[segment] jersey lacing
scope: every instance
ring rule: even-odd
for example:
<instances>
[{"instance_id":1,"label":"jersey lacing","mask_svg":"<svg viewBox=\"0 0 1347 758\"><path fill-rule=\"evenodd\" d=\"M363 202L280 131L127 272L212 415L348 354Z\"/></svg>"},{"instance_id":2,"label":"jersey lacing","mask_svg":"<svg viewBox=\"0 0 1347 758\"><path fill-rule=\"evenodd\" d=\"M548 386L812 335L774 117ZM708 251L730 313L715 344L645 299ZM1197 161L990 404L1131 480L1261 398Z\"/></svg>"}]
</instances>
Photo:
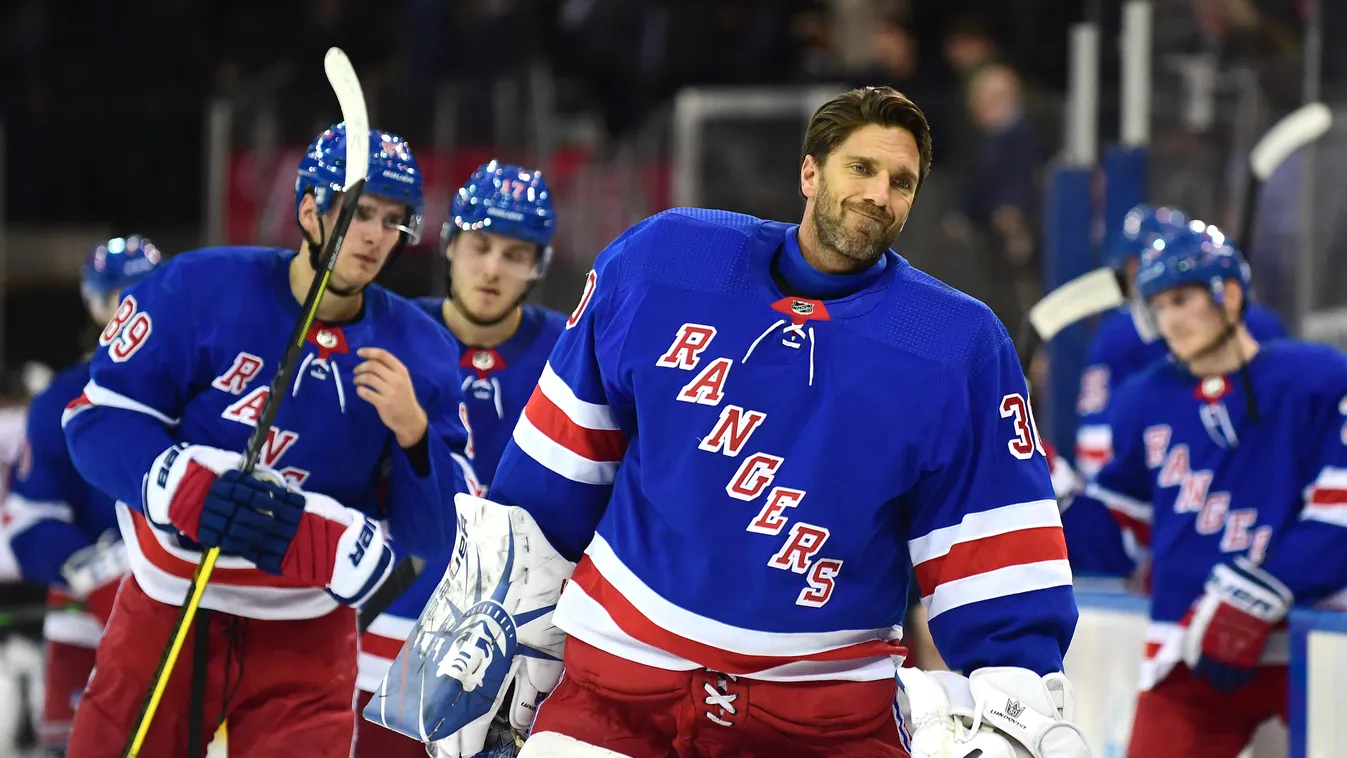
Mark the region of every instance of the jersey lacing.
<instances>
[{"instance_id":1,"label":"jersey lacing","mask_svg":"<svg viewBox=\"0 0 1347 758\"><path fill-rule=\"evenodd\" d=\"M729 681L737 681L737 676L716 672L711 672L717 677L715 686L708 682L703 684L704 690L709 694L704 700L705 705L717 707L723 713L733 717L738 713L733 703L738 698L738 694L731 694L728 690ZM709 710L704 713L711 721L723 726L734 726L733 722L723 719L715 713Z\"/></svg>"},{"instance_id":2,"label":"jersey lacing","mask_svg":"<svg viewBox=\"0 0 1347 758\"><path fill-rule=\"evenodd\" d=\"M471 392L475 398L484 399L486 394L490 393L493 399L498 418L503 419L504 415L502 392L499 380L494 376L487 378L476 378L471 376L464 379L461 386L461 390L465 396Z\"/></svg>"},{"instance_id":3,"label":"jersey lacing","mask_svg":"<svg viewBox=\"0 0 1347 758\"><path fill-rule=\"evenodd\" d=\"M337 364L308 353L297 370L292 392L292 398L298 395L303 377L310 375L319 380L325 379L330 370L335 383L340 410L344 414L346 407L344 391Z\"/></svg>"},{"instance_id":4,"label":"jersey lacing","mask_svg":"<svg viewBox=\"0 0 1347 758\"><path fill-rule=\"evenodd\" d=\"M785 319L778 319L753 341L742 359L741 364L746 362L761 341L779 327L784 325L782 345L798 350L802 343L788 337L796 337L809 344L809 377L808 384L812 386L815 372L814 367L815 346L814 331L812 325L806 330L803 323L791 323Z\"/></svg>"}]
</instances>

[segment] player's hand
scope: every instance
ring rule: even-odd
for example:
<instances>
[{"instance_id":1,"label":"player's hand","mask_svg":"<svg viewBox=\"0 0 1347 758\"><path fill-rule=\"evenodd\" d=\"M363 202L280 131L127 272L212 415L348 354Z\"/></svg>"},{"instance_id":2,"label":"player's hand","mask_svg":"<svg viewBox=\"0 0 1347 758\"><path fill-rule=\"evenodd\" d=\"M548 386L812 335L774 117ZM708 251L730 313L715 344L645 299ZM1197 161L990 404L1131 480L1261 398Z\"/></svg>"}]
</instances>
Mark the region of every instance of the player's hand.
<instances>
[{"instance_id":1,"label":"player's hand","mask_svg":"<svg viewBox=\"0 0 1347 758\"><path fill-rule=\"evenodd\" d=\"M1236 558L1232 563L1215 565L1207 581L1204 594L1195 604L1181 624L1186 627L1182 648L1184 662L1199 676L1207 680L1218 689L1229 692L1247 683L1253 678L1272 629L1288 614L1293 602L1292 593L1277 579L1244 558Z\"/></svg>"},{"instance_id":2,"label":"player's hand","mask_svg":"<svg viewBox=\"0 0 1347 758\"><path fill-rule=\"evenodd\" d=\"M110 616L116 595L122 579L130 570L129 558L125 544L115 532L110 530L92 545L76 551L67 559L60 569L63 580L73 596L82 601L89 613L105 625Z\"/></svg>"},{"instance_id":3,"label":"player's hand","mask_svg":"<svg viewBox=\"0 0 1347 758\"><path fill-rule=\"evenodd\" d=\"M353 382L357 387L357 394L376 408L382 421L394 434L399 445L404 448L410 448L422 439L428 427L428 417L416 398L410 375L403 363L386 350L371 347L357 349L357 355L366 360L355 367Z\"/></svg>"}]
</instances>

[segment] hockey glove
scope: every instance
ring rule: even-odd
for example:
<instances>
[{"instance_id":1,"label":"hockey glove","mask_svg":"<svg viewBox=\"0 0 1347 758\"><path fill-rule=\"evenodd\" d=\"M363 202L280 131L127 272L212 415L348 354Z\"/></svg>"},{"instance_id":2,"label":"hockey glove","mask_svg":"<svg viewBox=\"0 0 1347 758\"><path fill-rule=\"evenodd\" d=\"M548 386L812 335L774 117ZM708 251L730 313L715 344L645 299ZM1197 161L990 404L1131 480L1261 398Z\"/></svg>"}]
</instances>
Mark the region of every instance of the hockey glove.
<instances>
[{"instance_id":1,"label":"hockey glove","mask_svg":"<svg viewBox=\"0 0 1347 758\"><path fill-rule=\"evenodd\" d=\"M242 456L214 448L181 444L162 453L145 480L145 516L159 528L175 528L205 547L219 547L222 553L247 559L265 572L288 578L299 585L325 588L338 602L355 605L363 601L391 570L392 554L380 524L324 495L287 489L283 478L269 469L259 468L250 476L236 470Z\"/></svg>"},{"instance_id":2,"label":"hockey glove","mask_svg":"<svg viewBox=\"0 0 1347 758\"><path fill-rule=\"evenodd\" d=\"M527 511L459 493L455 500L459 529L450 565L376 694L364 712L364 718L434 746L436 757L465 758L481 752L496 714L505 713L514 729L524 734L531 727L537 703L559 682L565 634L550 622L560 591L575 566L557 553Z\"/></svg>"},{"instance_id":3,"label":"hockey glove","mask_svg":"<svg viewBox=\"0 0 1347 758\"><path fill-rule=\"evenodd\" d=\"M900 705L911 735L911 756L918 758L1090 758L1089 749L1079 728L1070 722L1073 708L1071 684L1059 672L1043 678L1025 668L1001 667L976 670L969 679L951 672L928 672L907 668L899 669Z\"/></svg>"},{"instance_id":4,"label":"hockey glove","mask_svg":"<svg viewBox=\"0 0 1347 758\"><path fill-rule=\"evenodd\" d=\"M1252 680L1273 628L1287 616L1293 603L1293 595L1283 583L1245 558L1237 557L1231 563L1215 565L1208 577L1204 592L1181 623L1185 628L1182 649L1183 659L1192 671L1220 690L1230 692Z\"/></svg>"},{"instance_id":5,"label":"hockey glove","mask_svg":"<svg viewBox=\"0 0 1347 758\"><path fill-rule=\"evenodd\" d=\"M86 610L105 626L111 613L122 578L131 570L126 546L115 531L109 530L95 543L72 553L60 569L64 581L72 596L84 603Z\"/></svg>"},{"instance_id":6,"label":"hockey glove","mask_svg":"<svg viewBox=\"0 0 1347 758\"><path fill-rule=\"evenodd\" d=\"M237 468L243 458L239 454L211 447L179 443L160 454L144 478L142 495L145 517L157 528L183 534L207 548L220 547L223 554L238 555L231 544L227 549L225 536L240 510L255 512L273 510L272 501L284 496L284 489L241 475Z\"/></svg>"}]
</instances>

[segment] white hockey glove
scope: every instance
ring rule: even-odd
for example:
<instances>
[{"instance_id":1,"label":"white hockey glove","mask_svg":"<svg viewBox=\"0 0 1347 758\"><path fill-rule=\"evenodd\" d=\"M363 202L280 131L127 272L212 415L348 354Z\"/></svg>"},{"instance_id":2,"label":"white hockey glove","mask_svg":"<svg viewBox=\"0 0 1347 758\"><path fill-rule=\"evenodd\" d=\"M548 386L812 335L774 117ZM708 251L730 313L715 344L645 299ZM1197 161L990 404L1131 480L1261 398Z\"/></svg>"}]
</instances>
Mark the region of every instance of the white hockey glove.
<instances>
[{"instance_id":1,"label":"white hockey glove","mask_svg":"<svg viewBox=\"0 0 1347 758\"><path fill-rule=\"evenodd\" d=\"M495 715L502 710L507 693L513 693L507 711L511 727L522 733L530 728L538 702L559 682L565 634L550 622L563 584L575 567L555 551L526 510L459 493L455 499L459 525L453 558L437 589L363 715L367 719L433 746L437 757L466 758L482 750Z\"/></svg>"},{"instance_id":2,"label":"white hockey glove","mask_svg":"<svg viewBox=\"0 0 1347 758\"><path fill-rule=\"evenodd\" d=\"M110 530L101 536L98 541L71 554L60 568L61 575L72 596L83 602L88 612L105 625L111 613L117 591L123 578L130 570L129 558L125 544L115 530Z\"/></svg>"},{"instance_id":3,"label":"white hockey glove","mask_svg":"<svg viewBox=\"0 0 1347 758\"><path fill-rule=\"evenodd\" d=\"M900 700L911 737L912 758L1090 758L1089 749L1079 728L1072 724L1073 696L1069 681L1061 673L1042 677L1025 668L1002 667L977 670L968 678L949 672L927 672L902 667L898 674L902 687Z\"/></svg>"}]
</instances>

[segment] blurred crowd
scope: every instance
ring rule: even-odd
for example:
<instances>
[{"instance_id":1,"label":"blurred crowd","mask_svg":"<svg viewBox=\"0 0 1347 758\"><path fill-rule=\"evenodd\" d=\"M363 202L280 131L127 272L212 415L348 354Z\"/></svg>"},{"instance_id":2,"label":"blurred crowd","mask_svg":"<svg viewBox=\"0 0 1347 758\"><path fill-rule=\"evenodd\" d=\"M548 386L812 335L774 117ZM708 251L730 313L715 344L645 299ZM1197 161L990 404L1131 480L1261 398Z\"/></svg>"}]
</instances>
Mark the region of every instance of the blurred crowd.
<instances>
[{"instance_id":1,"label":"blurred crowd","mask_svg":"<svg viewBox=\"0 0 1347 758\"><path fill-rule=\"evenodd\" d=\"M118 231L202 225L204 107L214 97L246 99L261 91L284 104L282 139L303 144L315 133L315 112L330 112L331 99L318 62L328 45L341 45L356 62L378 118L417 144L426 144L431 104L446 83L456 86L457 144L491 146L501 114L494 83L538 68L552 78L553 146L579 142L603 151L628 139L681 88L690 85L892 84L924 107L935 131L937 182L934 220L914 220L910 236L930 238L914 254L961 244L976 250L976 266L990 282L1017 281L1020 291L1000 313L1036 296L1042 168L1060 147L1070 25L1096 19L1103 30L1100 143L1116 137L1117 35L1123 0L965 0L951 4L910 0L390 0L381 4L348 0L238 1L221 5L175 0L120 2L12 0L0 20L0 119L5 131L5 217L11 226L101 222ZM1216 71L1256 58L1269 113L1283 111L1300 102L1302 27L1313 3L1296 0L1154 0L1157 76L1179 78L1181 132L1173 150L1191 156L1194 143L1209 144L1213 109L1194 93ZM1347 3L1319 1L1326 29L1347 29ZM1324 86L1347 80L1336 74L1347 51L1326 43ZM1207 197L1167 198L1214 215Z\"/></svg>"}]
</instances>

